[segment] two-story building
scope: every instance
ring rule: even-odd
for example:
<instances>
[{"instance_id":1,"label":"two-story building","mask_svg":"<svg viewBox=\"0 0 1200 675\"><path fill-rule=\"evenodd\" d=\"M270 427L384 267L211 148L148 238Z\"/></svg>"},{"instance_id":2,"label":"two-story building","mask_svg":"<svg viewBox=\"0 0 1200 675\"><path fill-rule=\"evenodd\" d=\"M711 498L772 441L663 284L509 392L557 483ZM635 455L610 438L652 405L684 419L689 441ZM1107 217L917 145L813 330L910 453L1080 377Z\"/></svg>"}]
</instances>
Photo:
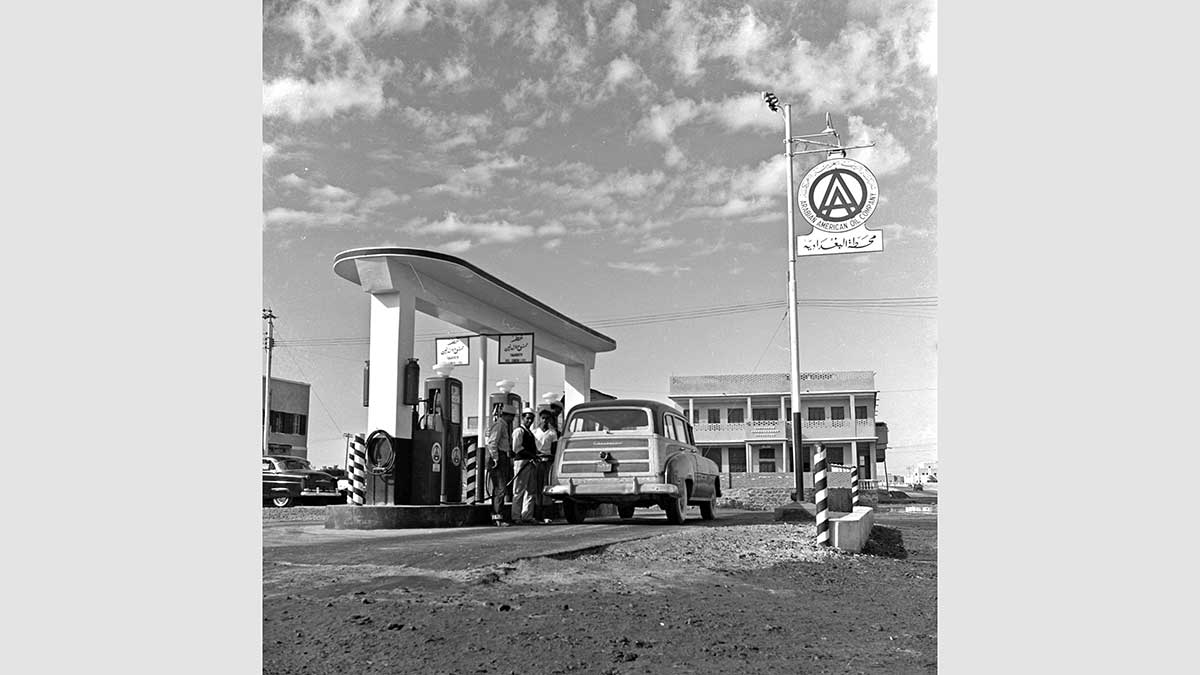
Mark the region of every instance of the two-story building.
<instances>
[{"instance_id":1,"label":"two-story building","mask_svg":"<svg viewBox=\"0 0 1200 675\"><path fill-rule=\"evenodd\" d=\"M696 442L705 455L720 465L723 473L795 472L791 439L791 390L790 373L671 376L668 396L688 414L693 423ZM800 373L800 397L802 453L802 472L810 472L811 443L819 441L826 449L828 463L848 467L857 463L861 479L876 477L876 463L882 461L887 439L877 436L876 425L877 392L872 371Z\"/></svg>"},{"instance_id":2,"label":"two-story building","mask_svg":"<svg viewBox=\"0 0 1200 675\"><path fill-rule=\"evenodd\" d=\"M308 422L310 391L310 385L306 383L272 377L270 396L270 428L268 436L268 450L270 454L289 455L307 459Z\"/></svg>"}]
</instances>

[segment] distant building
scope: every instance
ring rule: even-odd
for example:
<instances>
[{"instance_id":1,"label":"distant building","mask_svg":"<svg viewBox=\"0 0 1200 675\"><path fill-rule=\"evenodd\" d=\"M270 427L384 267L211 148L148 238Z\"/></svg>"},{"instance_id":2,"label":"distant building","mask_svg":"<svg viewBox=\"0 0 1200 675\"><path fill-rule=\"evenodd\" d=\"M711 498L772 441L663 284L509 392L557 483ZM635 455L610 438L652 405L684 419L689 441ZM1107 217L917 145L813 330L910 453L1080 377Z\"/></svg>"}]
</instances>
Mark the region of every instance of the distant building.
<instances>
[{"instance_id":1,"label":"distant building","mask_svg":"<svg viewBox=\"0 0 1200 675\"><path fill-rule=\"evenodd\" d=\"M933 482L938 482L937 474L938 472L938 461L930 461L921 463L912 468L909 478L909 484L923 484Z\"/></svg>"},{"instance_id":2,"label":"distant building","mask_svg":"<svg viewBox=\"0 0 1200 675\"><path fill-rule=\"evenodd\" d=\"M310 384L272 377L270 397L270 432L268 436L268 453L295 456L307 459L307 422L309 411Z\"/></svg>"},{"instance_id":3,"label":"distant building","mask_svg":"<svg viewBox=\"0 0 1200 675\"><path fill-rule=\"evenodd\" d=\"M704 454L719 465L723 473L753 473L794 472L791 432L791 392L790 373L671 376L669 396L692 420L697 444ZM826 449L828 462L837 465L858 465L860 478L871 479L877 477L876 464L883 461L886 444L886 426L881 423L878 431L875 417L877 397L873 371L845 371L841 372L809 372L800 374L800 403L802 422L802 472L810 472L810 443L820 441Z\"/></svg>"}]
</instances>

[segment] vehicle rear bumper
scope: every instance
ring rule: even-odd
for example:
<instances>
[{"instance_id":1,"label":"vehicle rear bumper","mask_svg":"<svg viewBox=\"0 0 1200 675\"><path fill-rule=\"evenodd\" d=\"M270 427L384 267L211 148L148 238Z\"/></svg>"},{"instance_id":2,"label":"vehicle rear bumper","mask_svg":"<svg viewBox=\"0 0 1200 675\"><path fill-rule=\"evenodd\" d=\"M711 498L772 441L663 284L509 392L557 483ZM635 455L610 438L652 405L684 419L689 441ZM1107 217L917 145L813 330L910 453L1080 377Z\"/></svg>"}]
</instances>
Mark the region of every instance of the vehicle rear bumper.
<instances>
[{"instance_id":1,"label":"vehicle rear bumper","mask_svg":"<svg viewBox=\"0 0 1200 675\"><path fill-rule=\"evenodd\" d=\"M567 484L549 486L544 489L544 494L557 499L561 499L578 495L591 497L600 496L659 495L678 496L678 486L671 484L664 484L652 480L644 482L635 477L630 479L569 479Z\"/></svg>"},{"instance_id":2,"label":"vehicle rear bumper","mask_svg":"<svg viewBox=\"0 0 1200 675\"><path fill-rule=\"evenodd\" d=\"M316 490L310 489L305 489L300 492L302 497L335 497L343 495L335 489Z\"/></svg>"}]
</instances>

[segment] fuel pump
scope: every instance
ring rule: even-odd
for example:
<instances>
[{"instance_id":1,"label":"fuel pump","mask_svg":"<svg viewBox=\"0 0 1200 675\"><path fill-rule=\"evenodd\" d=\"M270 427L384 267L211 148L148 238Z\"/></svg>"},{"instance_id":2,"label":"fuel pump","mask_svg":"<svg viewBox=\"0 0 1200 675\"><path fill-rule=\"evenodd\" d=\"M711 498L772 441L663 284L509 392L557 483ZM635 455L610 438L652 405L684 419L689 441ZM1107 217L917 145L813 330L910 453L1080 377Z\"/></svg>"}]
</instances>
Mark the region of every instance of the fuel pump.
<instances>
[{"instance_id":1,"label":"fuel pump","mask_svg":"<svg viewBox=\"0 0 1200 675\"><path fill-rule=\"evenodd\" d=\"M397 438L378 428L367 435L365 444L366 448L365 466L366 467L364 505L400 505L412 503L411 463L413 442L409 439ZM415 429L416 409L420 394L419 384L420 368L417 358L409 358L403 367L403 395L400 403L404 406L411 406ZM364 405L367 405L369 362L364 369Z\"/></svg>"},{"instance_id":2,"label":"fuel pump","mask_svg":"<svg viewBox=\"0 0 1200 675\"><path fill-rule=\"evenodd\" d=\"M463 390L461 381L448 376L449 369L438 366L434 370L439 374L424 381L424 411L414 428L413 448L411 468L412 472L411 504L432 505L443 503L460 503L462 499L462 473L464 464L462 434L462 416Z\"/></svg>"}]
</instances>

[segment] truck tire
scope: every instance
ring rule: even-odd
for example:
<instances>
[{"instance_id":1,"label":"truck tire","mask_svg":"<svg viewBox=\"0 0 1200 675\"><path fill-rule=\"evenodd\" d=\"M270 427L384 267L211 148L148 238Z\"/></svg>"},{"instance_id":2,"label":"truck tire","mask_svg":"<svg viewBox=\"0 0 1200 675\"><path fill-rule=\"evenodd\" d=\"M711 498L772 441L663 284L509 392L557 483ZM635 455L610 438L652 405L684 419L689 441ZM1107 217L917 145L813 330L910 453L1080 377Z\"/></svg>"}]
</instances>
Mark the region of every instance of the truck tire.
<instances>
[{"instance_id":1,"label":"truck tire","mask_svg":"<svg viewBox=\"0 0 1200 675\"><path fill-rule=\"evenodd\" d=\"M295 503L295 499L290 495L273 497L271 501L275 507L292 507Z\"/></svg>"},{"instance_id":2,"label":"truck tire","mask_svg":"<svg viewBox=\"0 0 1200 675\"><path fill-rule=\"evenodd\" d=\"M714 486L714 492L711 500L699 504L701 516L703 520L715 520L715 503L719 489L719 484Z\"/></svg>"},{"instance_id":3,"label":"truck tire","mask_svg":"<svg viewBox=\"0 0 1200 675\"><path fill-rule=\"evenodd\" d=\"M673 498L668 498L663 504L667 519L670 524L677 525L682 524L686 518L686 512L688 496L685 482L681 480L674 480L671 482L679 488L679 493L677 497Z\"/></svg>"},{"instance_id":4,"label":"truck tire","mask_svg":"<svg viewBox=\"0 0 1200 675\"><path fill-rule=\"evenodd\" d=\"M635 505L618 505L617 508L618 514L621 519L631 519L634 514Z\"/></svg>"},{"instance_id":5,"label":"truck tire","mask_svg":"<svg viewBox=\"0 0 1200 675\"><path fill-rule=\"evenodd\" d=\"M584 522L585 518L584 509L582 505L578 504L572 500L568 499L563 501L563 510L565 519L572 524L580 524Z\"/></svg>"}]
</instances>

